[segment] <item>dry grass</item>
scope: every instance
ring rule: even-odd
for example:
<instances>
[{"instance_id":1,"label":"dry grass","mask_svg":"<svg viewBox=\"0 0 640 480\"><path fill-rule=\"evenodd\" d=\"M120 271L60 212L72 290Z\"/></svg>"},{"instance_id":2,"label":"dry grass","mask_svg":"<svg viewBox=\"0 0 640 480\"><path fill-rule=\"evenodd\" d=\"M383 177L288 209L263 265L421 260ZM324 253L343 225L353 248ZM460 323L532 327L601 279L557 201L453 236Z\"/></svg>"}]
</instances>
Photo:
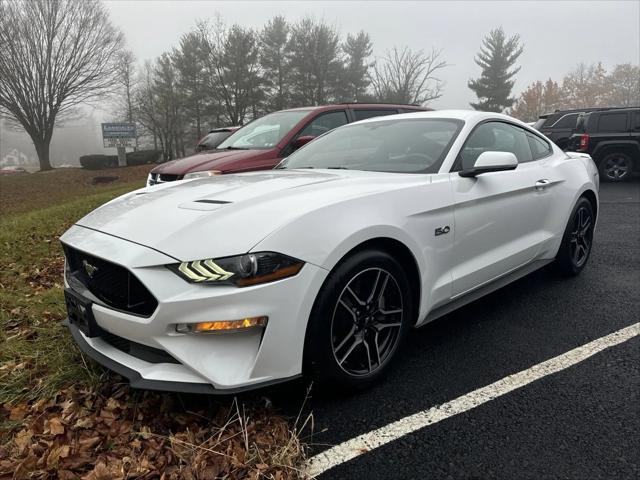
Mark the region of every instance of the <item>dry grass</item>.
<instances>
[{"instance_id":1,"label":"dry grass","mask_svg":"<svg viewBox=\"0 0 640 480\"><path fill-rule=\"evenodd\" d=\"M0 212L4 215L31 211L106 191L125 186L131 189L143 187L148 173L155 165L143 165L137 166L96 170L87 170L80 168L69 168L26 174L0 176ZM92 184L94 177L118 177L116 181L96 185Z\"/></svg>"},{"instance_id":2,"label":"dry grass","mask_svg":"<svg viewBox=\"0 0 640 480\"><path fill-rule=\"evenodd\" d=\"M142 186L150 166L88 172L75 169L0 178L1 219L0 224L0 389L0 478L77 478L96 479L127 478L204 479L223 478L280 479L299 478L304 451L292 422L252 400L244 406L233 400L212 400L206 397L189 398L173 394L132 391L118 376L109 374L79 352L62 323L65 315L62 293L62 253L58 238L74 221L111 198ZM91 179L98 175L118 175L119 181L102 186L91 185Z\"/></svg>"}]
</instances>

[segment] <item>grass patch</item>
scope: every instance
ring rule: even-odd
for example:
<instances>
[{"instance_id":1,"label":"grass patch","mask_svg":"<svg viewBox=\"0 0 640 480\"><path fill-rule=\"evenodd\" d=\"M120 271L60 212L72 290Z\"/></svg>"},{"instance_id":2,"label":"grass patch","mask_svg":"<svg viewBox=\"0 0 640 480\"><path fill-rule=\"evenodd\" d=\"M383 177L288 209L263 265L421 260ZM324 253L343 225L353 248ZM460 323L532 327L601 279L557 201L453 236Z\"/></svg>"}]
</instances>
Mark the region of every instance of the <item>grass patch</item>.
<instances>
[{"instance_id":1,"label":"grass patch","mask_svg":"<svg viewBox=\"0 0 640 480\"><path fill-rule=\"evenodd\" d=\"M87 170L79 168L68 168L28 174L0 176L0 210L3 215L30 211L55 205L103 192L107 192L116 188L126 188L130 190L144 186L148 172L152 169L154 165L142 165L138 166L105 169L101 170ZM118 177L107 183L94 184L96 177Z\"/></svg>"},{"instance_id":2,"label":"grass patch","mask_svg":"<svg viewBox=\"0 0 640 480\"><path fill-rule=\"evenodd\" d=\"M62 323L66 315L63 299L63 282L62 278L64 261L59 238L74 222L98 206L115 197L132 190L139 185L135 184L113 186L91 195L46 208L5 216L0 221L0 262L3 266L0 276L0 343L4 346L0 351L0 404L32 400L47 395L68 384L69 380L91 383L95 380L96 369L87 367Z\"/></svg>"}]
</instances>

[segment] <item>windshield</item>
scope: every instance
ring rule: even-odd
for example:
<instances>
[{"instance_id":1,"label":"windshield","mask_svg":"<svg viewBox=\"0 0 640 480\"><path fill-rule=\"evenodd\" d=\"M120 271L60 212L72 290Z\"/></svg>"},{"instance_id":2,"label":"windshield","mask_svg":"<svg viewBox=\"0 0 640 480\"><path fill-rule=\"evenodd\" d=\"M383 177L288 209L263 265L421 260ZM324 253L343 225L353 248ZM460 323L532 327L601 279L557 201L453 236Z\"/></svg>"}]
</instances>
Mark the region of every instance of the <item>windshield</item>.
<instances>
[{"instance_id":1,"label":"windshield","mask_svg":"<svg viewBox=\"0 0 640 480\"><path fill-rule=\"evenodd\" d=\"M224 140L231 135L232 132L226 131L218 131L216 132L212 132L208 134L198 143L198 148L207 150L214 149Z\"/></svg>"},{"instance_id":2,"label":"windshield","mask_svg":"<svg viewBox=\"0 0 640 480\"><path fill-rule=\"evenodd\" d=\"M222 143L218 147L218 149L265 149L272 148L303 118L309 113L309 110L297 110L295 111L285 111L272 113L255 120L238 130Z\"/></svg>"},{"instance_id":3,"label":"windshield","mask_svg":"<svg viewBox=\"0 0 640 480\"><path fill-rule=\"evenodd\" d=\"M334 168L373 171L407 173L436 173L463 124L460 120L450 119L420 118L377 121L345 126L332 131L311 142L288 157L280 167L288 169L305 168Z\"/></svg>"}]
</instances>

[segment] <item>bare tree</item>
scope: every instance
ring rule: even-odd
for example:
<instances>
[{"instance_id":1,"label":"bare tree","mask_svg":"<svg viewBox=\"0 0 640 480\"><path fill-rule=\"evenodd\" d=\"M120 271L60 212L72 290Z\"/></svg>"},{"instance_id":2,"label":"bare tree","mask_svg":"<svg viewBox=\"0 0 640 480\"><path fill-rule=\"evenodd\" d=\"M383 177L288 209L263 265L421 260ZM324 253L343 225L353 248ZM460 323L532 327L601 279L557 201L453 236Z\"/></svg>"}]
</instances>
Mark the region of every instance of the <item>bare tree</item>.
<instances>
[{"instance_id":1,"label":"bare tree","mask_svg":"<svg viewBox=\"0 0 640 480\"><path fill-rule=\"evenodd\" d=\"M113 89L117 80L116 61L123 45L123 37L120 31L111 24L105 7L96 0L33 0L25 2L18 0L0 0L0 103L0 107L9 118L19 123L31 137L38 155L41 170L50 170L49 148L55 124L57 120L81 104L95 100Z\"/></svg>"},{"instance_id":2,"label":"bare tree","mask_svg":"<svg viewBox=\"0 0 640 480\"><path fill-rule=\"evenodd\" d=\"M563 96L560 88L556 82L549 78L546 82L538 81L531 84L525 91L521 93L514 105L508 114L524 121L536 121L541 114L550 112L561 106L563 100Z\"/></svg>"},{"instance_id":3,"label":"bare tree","mask_svg":"<svg viewBox=\"0 0 640 480\"><path fill-rule=\"evenodd\" d=\"M139 75L139 81L134 92L134 100L135 112L138 123L142 126L144 131L153 137L154 150L158 150L158 142L160 139L160 145L164 147L162 124L161 118L159 111L157 97L154 86L154 69L151 62L146 61Z\"/></svg>"},{"instance_id":4,"label":"bare tree","mask_svg":"<svg viewBox=\"0 0 640 480\"><path fill-rule=\"evenodd\" d=\"M562 82L562 88L565 105L570 108L582 108L608 106L609 82L608 75L602 64L587 65L580 63L574 70L565 75Z\"/></svg>"},{"instance_id":5,"label":"bare tree","mask_svg":"<svg viewBox=\"0 0 640 480\"><path fill-rule=\"evenodd\" d=\"M122 106L123 114L122 115L129 123L134 122L133 103L133 92L135 88L137 80L136 75L136 60L134 54L129 50L124 50L118 55L117 66L117 80L122 90L122 100L119 102Z\"/></svg>"},{"instance_id":6,"label":"bare tree","mask_svg":"<svg viewBox=\"0 0 640 480\"><path fill-rule=\"evenodd\" d=\"M634 65L628 63L615 66L609 77L610 92L607 100L609 106L619 106L623 107L640 106L640 65Z\"/></svg>"},{"instance_id":7,"label":"bare tree","mask_svg":"<svg viewBox=\"0 0 640 480\"><path fill-rule=\"evenodd\" d=\"M437 72L447 66L446 62L441 58L441 51L433 49L427 55L423 50L413 51L407 47L401 48L395 47L388 51L381 61L376 62L372 68L371 81L375 96L379 101L395 103L416 104L424 105L442 96L442 82L435 76Z\"/></svg>"}]
</instances>

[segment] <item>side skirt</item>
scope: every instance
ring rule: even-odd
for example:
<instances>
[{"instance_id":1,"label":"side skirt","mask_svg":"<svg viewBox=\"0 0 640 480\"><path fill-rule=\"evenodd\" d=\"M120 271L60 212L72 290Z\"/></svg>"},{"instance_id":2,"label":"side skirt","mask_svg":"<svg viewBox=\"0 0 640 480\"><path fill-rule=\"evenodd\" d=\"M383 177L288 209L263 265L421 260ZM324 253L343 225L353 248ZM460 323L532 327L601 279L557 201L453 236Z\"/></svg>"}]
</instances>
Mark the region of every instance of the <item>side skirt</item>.
<instances>
[{"instance_id":1,"label":"side skirt","mask_svg":"<svg viewBox=\"0 0 640 480\"><path fill-rule=\"evenodd\" d=\"M424 320L416 326L419 327L431 322L459 308L501 288L537 270L554 261L554 259L548 259L544 260L537 260L502 276L463 295L429 312Z\"/></svg>"}]
</instances>

